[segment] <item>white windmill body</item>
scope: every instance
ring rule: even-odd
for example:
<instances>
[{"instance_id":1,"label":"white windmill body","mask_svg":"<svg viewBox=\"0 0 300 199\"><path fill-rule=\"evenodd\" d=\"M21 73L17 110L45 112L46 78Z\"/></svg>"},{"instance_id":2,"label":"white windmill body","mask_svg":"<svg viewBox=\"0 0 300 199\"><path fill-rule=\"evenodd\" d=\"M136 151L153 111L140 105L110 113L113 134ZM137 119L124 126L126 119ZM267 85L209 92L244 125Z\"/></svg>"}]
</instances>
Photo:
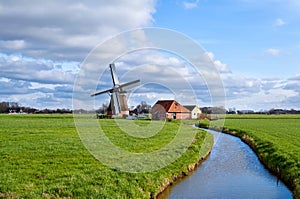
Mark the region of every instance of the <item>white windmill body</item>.
<instances>
[{"instance_id":1,"label":"white windmill body","mask_svg":"<svg viewBox=\"0 0 300 199\"><path fill-rule=\"evenodd\" d=\"M114 64L109 64L111 75L113 82L113 88L94 93L90 96L95 96L100 95L108 92L111 98L110 100L110 104L108 108L108 115L120 116L121 115L129 115L129 110L127 102L126 94L129 89L140 85L140 80L137 80L126 83L120 84L118 78Z\"/></svg>"}]
</instances>

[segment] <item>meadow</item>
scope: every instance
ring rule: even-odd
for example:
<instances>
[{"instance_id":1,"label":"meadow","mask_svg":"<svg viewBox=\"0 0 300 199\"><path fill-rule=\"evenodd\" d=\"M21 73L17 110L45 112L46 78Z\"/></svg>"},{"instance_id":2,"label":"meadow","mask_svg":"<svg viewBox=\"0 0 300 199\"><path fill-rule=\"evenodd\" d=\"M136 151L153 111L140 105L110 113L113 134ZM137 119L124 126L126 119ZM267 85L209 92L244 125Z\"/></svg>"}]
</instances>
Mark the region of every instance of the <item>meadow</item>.
<instances>
[{"instance_id":1,"label":"meadow","mask_svg":"<svg viewBox=\"0 0 300 199\"><path fill-rule=\"evenodd\" d=\"M300 198L300 115L227 115L224 126L223 132L229 133L239 137L249 144L258 155L258 156L267 168L281 178L292 190L295 198ZM207 125L208 121L202 123L202 125ZM212 126L214 126L212 121Z\"/></svg>"},{"instance_id":2,"label":"meadow","mask_svg":"<svg viewBox=\"0 0 300 199\"><path fill-rule=\"evenodd\" d=\"M83 144L76 130L72 115L64 115L54 114L52 115L0 115L0 198L153 198L165 187L177 178L188 174L191 167L209 152L212 146L213 138L211 134L193 128L185 125L185 134L195 133L195 137L191 145L181 157L171 164L166 167L155 171L142 173L129 173L110 168L104 165L90 154ZM116 124L115 120L109 119L99 120L108 138L117 145L124 148L129 151L137 152L153 150L157 150L172 140L175 135L180 125L180 121L175 121L167 122L158 134L146 139L136 138L125 134ZM134 122L142 127L148 125L149 121L138 120Z\"/></svg>"}]
</instances>

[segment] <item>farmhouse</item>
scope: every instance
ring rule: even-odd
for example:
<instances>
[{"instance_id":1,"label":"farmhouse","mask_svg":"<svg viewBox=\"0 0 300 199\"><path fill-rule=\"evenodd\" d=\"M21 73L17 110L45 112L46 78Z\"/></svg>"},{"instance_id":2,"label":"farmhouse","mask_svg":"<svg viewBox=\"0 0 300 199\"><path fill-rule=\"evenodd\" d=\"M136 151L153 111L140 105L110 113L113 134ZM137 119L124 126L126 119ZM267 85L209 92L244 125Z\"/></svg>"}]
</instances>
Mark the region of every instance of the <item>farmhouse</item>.
<instances>
[{"instance_id":1,"label":"farmhouse","mask_svg":"<svg viewBox=\"0 0 300 199\"><path fill-rule=\"evenodd\" d=\"M190 119L191 117L191 111L186 108L176 101L174 100L158 100L155 104L152 109L152 119L156 120L173 119Z\"/></svg>"},{"instance_id":2,"label":"farmhouse","mask_svg":"<svg viewBox=\"0 0 300 199\"><path fill-rule=\"evenodd\" d=\"M191 119L199 119L202 112L196 105L184 105L184 107L191 111Z\"/></svg>"}]
</instances>

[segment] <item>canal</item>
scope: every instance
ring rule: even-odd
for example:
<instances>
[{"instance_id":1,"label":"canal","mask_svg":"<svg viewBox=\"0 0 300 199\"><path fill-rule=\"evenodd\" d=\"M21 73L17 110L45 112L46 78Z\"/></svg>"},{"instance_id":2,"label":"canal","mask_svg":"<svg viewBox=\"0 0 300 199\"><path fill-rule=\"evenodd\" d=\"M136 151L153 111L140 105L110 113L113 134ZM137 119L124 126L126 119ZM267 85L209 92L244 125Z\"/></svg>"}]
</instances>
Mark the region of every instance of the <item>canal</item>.
<instances>
[{"instance_id":1,"label":"canal","mask_svg":"<svg viewBox=\"0 0 300 199\"><path fill-rule=\"evenodd\" d=\"M239 138L229 135L210 130L206 130L214 134L215 142L211 154L205 162L195 171L189 176L185 178L176 184L168 188L159 198L205 198L221 198L228 199L240 198L247 199L245 198L286 199L292 198L292 193L285 185L268 171L260 162L258 158L248 145L242 142Z\"/></svg>"}]
</instances>

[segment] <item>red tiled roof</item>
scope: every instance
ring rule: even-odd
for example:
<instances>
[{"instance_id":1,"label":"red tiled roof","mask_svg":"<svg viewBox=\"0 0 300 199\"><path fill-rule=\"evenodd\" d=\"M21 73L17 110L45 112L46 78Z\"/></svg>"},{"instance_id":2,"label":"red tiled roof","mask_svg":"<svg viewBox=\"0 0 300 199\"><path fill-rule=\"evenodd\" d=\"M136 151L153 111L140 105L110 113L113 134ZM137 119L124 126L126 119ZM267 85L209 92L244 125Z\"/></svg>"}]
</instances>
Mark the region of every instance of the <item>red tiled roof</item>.
<instances>
[{"instance_id":1,"label":"red tiled roof","mask_svg":"<svg viewBox=\"0 0 300 199\"><path fill-rule=\"evenodd\" d=\"M154 104L157 105L162 105L160 106L164 107L165 110L167 113L170 108L172 104L175 100L159 100Z\"/></svg>"},{"instance_id":2,"label":"red tiled roof","mask_svg":"<svg viewBox=\"0 0 300 199\"><path fill-rule=\"evenodd\" d=\"M191 111L181 105L181 104L174 100L158 100L154 106L156 105L160 105L160 106L164 107L164 108L166 112L175 113L187 113L191 112Z\"/></svg>"}]
</instances>

